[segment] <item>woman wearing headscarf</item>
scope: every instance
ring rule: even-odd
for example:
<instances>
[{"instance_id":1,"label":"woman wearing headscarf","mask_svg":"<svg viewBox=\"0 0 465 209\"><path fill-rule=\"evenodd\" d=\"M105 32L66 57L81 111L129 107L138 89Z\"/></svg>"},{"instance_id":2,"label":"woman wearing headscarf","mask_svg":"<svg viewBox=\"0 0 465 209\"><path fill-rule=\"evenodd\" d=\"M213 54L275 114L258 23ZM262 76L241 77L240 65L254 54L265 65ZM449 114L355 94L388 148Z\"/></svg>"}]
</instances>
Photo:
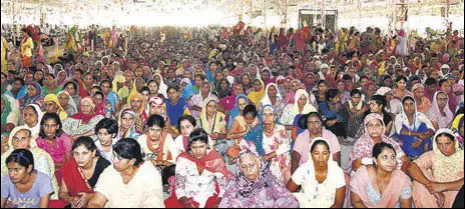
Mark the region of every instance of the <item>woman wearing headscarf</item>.
<instances>
[{"instance_id":1,"label":"woman wearing headscarf","mask_svg":"<svg viewBox=\"0 0 465 209\"><path fill-rule=\"evenodd\" d=\"M434 137L433 150L424 154L410 165L409 170L410 177L414 179L413 186L413 197L415 205L418 208L428 207L439 208L450 208L463 184L464 172L464 151L459 148L459 144L452 131L448 129L439 129Z\"/></svg>"},{"instance_id":2,"label":"woman wearing headscarf","mask_svg":"<svg viewBox=\"0 0 465 209\"><path fill-rule=\"evenodd\" d=\"M52 182L54 192L55 193L51 195L51 199L58 200L58 194L57 196L59 190L56 178L54 174L55 172L55 167L54 162L51 156L45 151L39 148L34 137L29 129L25 127L17 127L13 129L8 140L8 150L1 155L1 159L7 159L14 150L21 149L26 149L30 151L33 155L34 159L34 169L48 176ZM7 175L9 170L6 163L3 160L0 162L1 166L1 176Z\"/></svg>"},{"instance_id":3,"label":"woman wearing headscarf","mask_svg":"<svg viewBox=\"0 0 465 209\"><path fill-rule=\"evenodd\" d=\"M383 207L390 208L412 208L412 191L410 178L403 172L396 169L397 159L397 155L396 151L392 145L382 142L375 145L374 144L372 161L374 161L374 165L363 166L353 175L350 186L351 190L351 199L352 203L355 208L379 208Z\"/></svg>"},{"instance_id":4,"label":"woman wearing headscarf","mask_svg":"<svg viewBox=\"0 0 465 209\"><path fill-rule=\"evenodd\" d=\"M258 106L259 109L267 105L271 105L272 106L276 109L278 114L279 119L282 115L286 104L282 102L283 98L280 92L279 93L279 88L276 84L272 83L269 83L266 88L265 95L263 98L260 102Z\"/></svg>"},{"instance_id":5,"label":"woman wearing headscarf","mask_svg":"<svg viewBox=\"0 0 465 209\"><path fill-rule=\"evenodd\" d=\"M78 92L79 90L78 84L74 81L67 81L63 86L64 91L68 92L68 93L71 97L71 98L74 102L77 105L81 103L81 99L82 99ZM76 108L79 109L79 108L80 107Z\"/></svg>"},{"instance_id":6,"label":"woman wearing headscarf","mask_svg":"<svg viewBox=\"0 0 465 209\"><path fill-rule=\"evenodd\" d=\"M135 119L134 117L135 123L135 127L138 132L142 133L144 130L148 116L145 111L147 102L143 95L139 93L133 89L133 91L131 91L131 93L128 98L129 105L131 110L135 113Z\"/></svg>"},{"instance_id":7,"label":"woman wearing headscarf","mask_svg":"<svg viewBox=\"0 0 465 209\"><path fill-rule=\"evenodd\" d=\"M166 98L168 98L167 93L168 87L164 82L164 81L163 77L159 74L158 73L153 75L154 80L156 81L159 87L159 91L158 93L163 95Z\"/></svg>"},{"instance_id":8,"label":"woman wearing headscarf","mask_svg":"<svg viewBox=\"0 0 465 209\"><path fill-rule=\"evenodd\" d=\"M280 124L285 125L288 130L292 129L292 126L297 116L307 114L311 112L317 112L316 108L312 105L313 103L311 95L309 95L307 91L303 89L298 89L295 95L295 102L286 106L280 119Z\"/></svg>"},{"instance_id":9,"label":"woman wearing headscarf","mask_svg":"<svg viewBox=\"0 0 465 209\"><path fill-rule=\"evenodd\" d=\"M43 114L43 113L40 107L36 104L30 104L23 109L22 114L23 117L22 120L25 124L19 127L23 128L30 129L32 138L35 139L39 136L40 130L40 121L42 120Z\"/></svg>"},{"instance_id":10,"label":"woman wearing headscarf","mask_svg":"<svg viewBox=\"0 0 465 209\"><path fill-rule=\"evenodd\" d=\"M176 163L176 173L175 186L172 190L171 197L165 200L165 206L172 208L209 208L218 207L221 201L229 179L233 176L227 169L222 156L215 151L210 149L208 134L202 129L195 129L190 135L187 150L178 157Z\"/></svg>"},{"instance_id":11,"label":"woman wearing headscarf","mask_svg":"<svg viewBox=\"0 0 465 209\"><path fill-rule=\"evenodd\" d=\"M253 89L248 95L249 100L253 103L253 104L258 105L262 99L265 95L265 87L263 81L262 81L259 79L255 79L253 83Z\"/></svg>"},{"instance_id":12,"label":"woman wearing headscarf","mask_svg":"<svg viewBox=\"0 0 465 209\"><path fill-rule=\"evenodd\" d=\"M235 106L234 107L231 111L229 115L229 119L227 128L230 130L233 123L233 122L237 116L242 115L242 112L247 105L249 105L249 100L246 94L240 94L236 96Z\"/></svg>"},{"instance_id":13,"label":"woman wearing headscarf","mask_svg":"<svg viewBox=\"0 0 465 209\"><path fill-rule=\"evenodd\" d=\"M260 158L258 154L254 153L247 149L245 149L239 153L237 166L241 168L239 173L230 181L225 189L225 192L219 208L282 208L286 207L295 208L299 206L298 202L294 196L285 188L283 184L276 179L269 171L265 162Z\"/></svg>"},{"instance_id":14,"label":"woman wearing headscarf","mask_svg":"<svg viewBox=\"0 0 465 209\"><path fill-rule=\"evenodd\" d=\"M27 84L28 92L21 100L20 98L20 104L22 108L24 108L29 105L32 104L37 104L41 106L42 106L43 100L43 99L45 96L45 95L40 84L34 81Z\"/></svg>"},{"instance_id":15,"label":"woman wearing headscarf","mask_svg":"<svg viewBox=\"0 0 465 209\"><path fill-rule=\"evenodd\" d=\"M3 137L8 137L13 129L14 128L19 125L18 124L20 115L19 109L17 104L17 100L16 100L9 96L2 94L1 97L1 133L2 139L3 141Z\"/></svg>"},{"instance_id":16,"label":"woman wearing headscarf","mask_svg":"<svg viewBox=\"0 0 465 209\"><path fill-rule=\"evenodd\" d=\"M292 192L296 192L299 186L302 186L300 193L293 193L299 201L301 208L342 208L344 203L346 191L346 183L344 173L336 161L333 160L329 142L325 139L320 137L315 139L314 139L310 147L310 152L311 158L305 163L299 166L299 168L293 173L292 178L287 185L288 189Z\"/></svg>"},{"instance_id":17,"label":"woman wearing headscarf","mask_svg":"<svg viewBox=\"0 0 465 209\"><path fill-rule=\"evenodd\" d=\"M361 166L366 165L373 165L373 158L372 153L374 145L378 144L382 142L389 144L393 146L397 154L398 168L402 168L403 171L406 171L408 167L408 158L401 148L401 144L386 135L386 127L382 116L375 113L371 113L365 118L364 122L363 127L365 131L363 135L358 139L354 145L353 150L350 155L350 166L352 171L357 171Z\"/></svg>"},{"instance_id":18,"label":"woman wearing headscarf","mask_svg":"<svg viewBox=\"0 0 465 209\"><path fill-rule=\"evenodd\" d=\"M426 114L428 113L431 106L431 104L430 100L426 97L424 96L425 90L423 84L415 84L412 88L412 92L414 97L418 104L418 111L423 113Z\"/></svg>"},{"instance_id":19,"label":"woman wearing headscarf","mask_svg":"<svg viewBox=\"0 0 465 209\"><path fill-rule=\"evenodd\" d=\"M187 101L188 101L196 94L191 82L190 79L186 78L184 78L183 80L182 78L180 85L181 85L182 93L182 98Z\"/></svg>"},{"instance_id":20,"label":"woman wearing headscarf","mask_svg":"<svg viewBox=\"0 0 465 209\"><path fill-rule=\"evenodd\" d=\"M342 106L340 113L346 122L345 125L347 137L349 137L354 138L361 125L363 122L364 114L369 108L362 99L362 93L359 89L355 89L350 92L350 97L349 101Z\"/></svg>"},{"instance_id":21,"label":"woman wearing headscarf","mask_svg":"<svg viewBox=\"0 0 465 209\"><path fill-rule=\"evenodd\" d=\"M61 105L59 101L57 96L54 94L48 94L44 99L44 106L45 112L50 113L57 113L59 116L61 121L65 120L68 116L68 115Z\"/></svg>"},{"instance_id":22,"label":"woman wearing headscarf","mask_svg":"<svg viewBox=\"0 0 465 209\"><path fill-rule=\"evenodd\" d=\"M118 118L119 119L118 123L120 127L119 128L118 138L130 138L137 139L141 134L141 132L137 131L135 123L136 114L132 109L128 108L122 110Z\"/></svg>"},{"instance_id":23,"label":"woman wearing headscarf","mask_svg":"<svg viewBox=\"0 0 465 209\"><path fill-rule=\"evenodd\" d=\"M73 100L67 91L62 91L57 94L57 95L59 102L61 106L69 116L76 114L78 111L77 107Z\"/></svg>"},{"instance_id":24,"label":"woman wearing headscarf","mask_svg":"<svg viewBox=\"0 0 465 209\"><path fill-rule=\"evenodd\" d=\"M71 136L74 142L78 137L83 136L94 136L95 138L95 133L94 129L98 122L104 118L104 116L95 113L95 103L91 97L87 97L82 99L80 105L81 107L79 112L63 121L63 128L64 132Z\"/></svg>"},{"instance_id":25,"label":"woman wearing headscarf","mask_svg":"<svg viewBox=\"0 0 465 209\"><path fill-rule=\"evenodd\" d=\"M431 142L430 138L434 133L435 129L430 120L422 113L417 111L417 107L416 102L414 98L410 96L407 96L402 99L402 108L401 113L397 115L395 119L394 126L395 134L393 135L401 144L404 151L410 159L414 159L420 157L424 153L431 149Z\"/></svg>"},{"instance_id":26,"label":"woman wearing headscarf","mask_svg":"<svg viewBox=\"0 0 465 209\"><path fill-rule=\"evenodd\" d=\"M287 136L285 127L281 125L276 124L278 117L278 113L274 107L270 105L267 105L262 108L260 116L261 123L252 129L244 138L252 151L255 151L269 164L271 172L278 180L284 183L290 179L290 170L291 164L290 149L290 138Z\"/></svg>"},{"instance_id":27,"label":"woman wearing headscarf","mask_svg":"<svg viewBox=\"0 0 465 209\"><path fill-rule=\"evenodd\" d=\"M445 92L441 91L439 91L435 93L434 98L432 105L427 114L428 118L430 119L433 124L433 126L437 129L449 128L453 120L454 115L450 109L449 110L448 100L449 100L448 96Z\"/></svg>"}]
</instances>

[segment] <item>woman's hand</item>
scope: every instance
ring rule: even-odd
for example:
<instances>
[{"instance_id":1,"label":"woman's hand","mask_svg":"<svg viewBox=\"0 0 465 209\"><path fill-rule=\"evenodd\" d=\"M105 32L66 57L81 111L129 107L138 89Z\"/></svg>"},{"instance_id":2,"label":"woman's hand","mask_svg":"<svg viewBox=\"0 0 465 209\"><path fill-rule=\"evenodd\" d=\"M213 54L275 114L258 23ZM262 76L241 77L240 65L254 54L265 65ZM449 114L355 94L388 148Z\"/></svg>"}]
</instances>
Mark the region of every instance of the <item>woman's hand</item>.
<instances>
[{"instance_id":1,"label":"woman's hand","mask_svg":"<svg viewBox=\"0 0 465 209\"><path fill-rule=\"evenodd\" d=\"M412 148L416 149L419 148L422 142L422 140L420 139L418 139L414 141L412 145Z\"/></svg>"}]
</instances>

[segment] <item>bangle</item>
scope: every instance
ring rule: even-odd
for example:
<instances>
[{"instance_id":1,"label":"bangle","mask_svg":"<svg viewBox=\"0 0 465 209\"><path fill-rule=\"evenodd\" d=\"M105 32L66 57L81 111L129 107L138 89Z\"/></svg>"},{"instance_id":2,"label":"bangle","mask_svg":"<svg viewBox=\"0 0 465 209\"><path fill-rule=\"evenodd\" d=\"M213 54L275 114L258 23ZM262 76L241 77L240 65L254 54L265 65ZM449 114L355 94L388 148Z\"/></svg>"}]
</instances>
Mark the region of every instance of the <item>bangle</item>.
<instances>
[{"instance_id":1,"label":"bangle","mask_svg":"<svg viewBox=\"0 0 465 209\"><path fill-rule=\"evenodd\" d=\"M409 129L409 136L411 136L411 131Z\"/></svg>"}]
</instances>

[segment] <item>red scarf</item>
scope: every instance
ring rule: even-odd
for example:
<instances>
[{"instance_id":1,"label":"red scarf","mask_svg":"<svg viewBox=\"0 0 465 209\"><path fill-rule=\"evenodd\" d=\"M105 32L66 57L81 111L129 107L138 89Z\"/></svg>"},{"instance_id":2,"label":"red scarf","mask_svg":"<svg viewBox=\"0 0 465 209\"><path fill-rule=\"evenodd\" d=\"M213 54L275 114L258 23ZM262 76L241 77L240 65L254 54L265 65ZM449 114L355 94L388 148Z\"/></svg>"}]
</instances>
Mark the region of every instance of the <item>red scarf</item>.
<instances>
[{"instance_id":1,"label":"red scarf","mask_svg":"<svg viewBox=\"0 0 465 209\"><path fill-rule=\"evenodd\" d=\"M84 178L79 172L79 168L74 158L73 159L64 164L62 167L63 180L66 184L69 194L74 197L78 196L78 193L84 192L85 193L92 193L94 192L92 188L88 188L90 187Z\"/></svg>"},{"instance_id":2,"label":"red scarf","mask_svg":"<svg viewBox=\"0 0 465 209\"><path fill-rule=\"evenodd\" d=\"M218 172L223 174L227 179L233 178L233 174L227 170L226 165L223 160L223 157L215 151L212 151L206 155L203 159L199 160L195 158L186 152L182 153L179 157L181 157L189 160L195 163L196 163L197 166L214 173Z\"/></svg>"},{"instance_id":3,"label":"red scarf","mask_svg":"<svg viewBox=\"0 0 465 209\"><path fill-rule=\"evenodd\" d=\"M98 114L86 115L81 112L78 113L70 117L74 119L81 120L82 122L82 124L88 124L91 119L98 115Z\"/></svg>"}]
</instances>

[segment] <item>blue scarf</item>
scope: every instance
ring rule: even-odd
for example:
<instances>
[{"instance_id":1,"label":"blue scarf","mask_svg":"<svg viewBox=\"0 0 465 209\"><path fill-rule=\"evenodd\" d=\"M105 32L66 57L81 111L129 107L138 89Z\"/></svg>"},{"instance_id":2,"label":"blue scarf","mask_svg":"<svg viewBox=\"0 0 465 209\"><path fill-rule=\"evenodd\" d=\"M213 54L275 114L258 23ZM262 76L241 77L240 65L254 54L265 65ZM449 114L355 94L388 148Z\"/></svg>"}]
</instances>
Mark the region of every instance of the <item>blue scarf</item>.
<instances>
[{"instance_id":1,"label":"blue scarf","mask_svg":"<svg viewBox=\"0 0 465 209\"><path fill-rule=\"evenodd\" d=\"M228 130L230 129L235 118L241 114L241 111L239 110L238 103L240 98L242 98L246 99L246 101L249 105L249 100L246 94L240 94L236 96L236 104L232 111L231 109L228 125Z\"/></svg>"}]
</instances>

